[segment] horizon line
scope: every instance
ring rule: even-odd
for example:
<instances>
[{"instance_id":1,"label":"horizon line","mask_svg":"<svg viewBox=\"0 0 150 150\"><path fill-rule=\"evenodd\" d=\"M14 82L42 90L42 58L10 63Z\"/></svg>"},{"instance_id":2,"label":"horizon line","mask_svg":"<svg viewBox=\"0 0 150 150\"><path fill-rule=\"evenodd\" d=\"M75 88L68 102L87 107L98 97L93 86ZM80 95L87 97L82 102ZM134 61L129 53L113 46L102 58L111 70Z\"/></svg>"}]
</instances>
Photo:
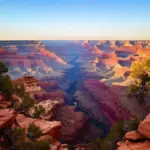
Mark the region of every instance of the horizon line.
<instances>
[{"instance_id":1,"label":"horizon line","mask_svg":"<svg viewBox=\"0 0 150 150\"><path fill-rule=\"evenodd\" d=\"M104 37L100 36L91 36L93 37L89 36L75 36L77 37L71 36L60 36L52 37L45 36L41 37L27 37L25 38L21 37L11 38L7 37L3 38L4 37L0 37L0 41L7 41L12 40L10 41L17 40L21 40L19 41L28 40L150 40L150 37L142 37L144 38L136 37L119 37L103 36Z\"/></svg>"}]
</instances>

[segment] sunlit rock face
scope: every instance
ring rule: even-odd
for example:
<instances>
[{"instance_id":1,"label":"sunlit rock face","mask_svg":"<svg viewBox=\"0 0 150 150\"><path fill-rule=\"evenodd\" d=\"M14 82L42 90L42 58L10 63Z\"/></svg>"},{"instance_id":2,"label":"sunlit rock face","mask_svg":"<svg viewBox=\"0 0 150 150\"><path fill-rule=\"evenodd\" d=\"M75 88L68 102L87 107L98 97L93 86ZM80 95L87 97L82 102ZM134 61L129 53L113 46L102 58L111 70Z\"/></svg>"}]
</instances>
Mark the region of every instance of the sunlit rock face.
<instances>
[{"instance_id":1,"label":"sunlit rock face","mask_svg":"<svg viewBox=\"0 0 150 150\"><path fill-rule=\"evenodd\" d=\"M19 85L18 86L20 85L18 84L23 84L26 92L29 93L36 92L40 92L42 89L40 85L39 80L38 80L35 78L31 76L24 76L26 77L19 78L13 82Z\"/></svg>"},{"instance_id":2,"label":"sunlit rock face","mask_svg":"<svg viewBox=\"0 0 150 150\"><path fill-rule=\"evenodd\" d=\"M69 66L63 59L52 52L48 49L46 47L41 41L6 41L2 42L1 40L0 45L2 47L0 59L1 59L7 63L9 67L9 72L12 77L15 78L19 77L23 75L30 76L34 76L40 78L41 78L48 75L55 76L59 76L63 75L62 70L63 69L68 68ZM6 56L7 54L7 58Z\"/></svg>"},{"instance_id":3,"label":"sunlit rock face","mask_svg":"<svg viewBox=\"0 0 150 150\"><path fill-rule=\"evenodd\" d=\"M89 115L88 117L100 122L104 123L107 129L106 125L112 125L120 120L128 119L133 116L136 116L137 118L141 118L146 115L147 111L145 107L141 106L135 99L131 100L127 99L128 86L135 81L130 77L131 69L131 65L134 61L139 59L141 57L145 57L150 56L148 53L148 50L146 51L143 45L141 41L100 41L91 48L89 41L85 41L82 46L87 48L88 52L81 56L76 60L76 63L79 63L81 68L82 68L81 73L82 83L78 85L74 96L80 109L84 110Z\"/></svg>"}]
</instances>

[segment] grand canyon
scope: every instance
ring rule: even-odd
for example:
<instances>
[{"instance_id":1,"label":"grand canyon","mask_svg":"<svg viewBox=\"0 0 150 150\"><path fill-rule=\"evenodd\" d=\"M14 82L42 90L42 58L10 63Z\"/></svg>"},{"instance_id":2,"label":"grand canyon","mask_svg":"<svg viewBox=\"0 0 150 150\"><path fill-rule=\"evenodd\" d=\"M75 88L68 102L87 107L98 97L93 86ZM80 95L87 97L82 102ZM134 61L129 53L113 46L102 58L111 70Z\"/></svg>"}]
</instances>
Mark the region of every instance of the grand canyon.
<instances>
[{"instance_id":1,"label":"grand canyon","mask_svg":"<svg viewBox=\"0 0 150 150\"><path fill-rule=\"evenodd\" d=\"M145 102L141 103L135 98L128 97L129 89L130 85L135 82L135 78L131 76L132 72L132 63L139 62L150 57L150 41L145 41L139 40L135 41L127 40L100 40L56 41L52 40L30 41L26 41L0 41L0 61L4 63L8 68L8 72L4 74L9 75L13 84L18 85L23 85L25 93L29 96L28 100L34 99L35 103L34 106L29 108L28 112L17 110L15 106L23 103L24 99L20 96L21 94L16 92L11 95L10 99L6 98L7 89L3 93L4 80L0 81L0 149L4 150L15 149L11 139L8 138L14 128L20 128L25 130L27 142L31 137L27 132L32 123L41 130L42 135L35 140L39 141L48 138L52 138L50 145L50 150L69 150L73 149L80 150L109 150L113 149L122 150L150 150L150 98L149 92L145 98ZM117 130L113 130L120 122L123 123L122 129L124 133L121 137L117 137L112 140L106 140L112 146L108 147L102 146L108 136L112 133L117 134ZM126 123L137 121L138 123L137 128L126 129ZM35 112L41 105L45 112L35 117ZM146 73L150 75L148 68ZM6 139L10 140L7 144Z\"/></svg>"}]
</instances>

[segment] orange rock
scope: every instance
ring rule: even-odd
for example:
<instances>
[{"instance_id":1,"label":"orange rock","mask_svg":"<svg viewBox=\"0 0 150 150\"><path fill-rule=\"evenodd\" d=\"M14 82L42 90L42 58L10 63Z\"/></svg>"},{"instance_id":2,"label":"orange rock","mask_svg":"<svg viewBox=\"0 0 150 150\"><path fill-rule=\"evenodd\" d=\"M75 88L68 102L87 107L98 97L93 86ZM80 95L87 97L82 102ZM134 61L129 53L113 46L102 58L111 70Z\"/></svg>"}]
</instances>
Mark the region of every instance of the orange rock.
<instances>
[{"instance_id":1,"label":"orange rock","mask_svg":"<svg viewBox=\"0 0 150 150\"><path fill-rule=\"evenodd\" d=\"M3 109L10 107L12 103L4 100L2 101L0 101L0 108L4 108Z\"/></svg>"},{"instance_id":2,"label":"orange rock","mask_svg":"<svg viewBox=\"0 0 150 150\"><path fill-rule=\"evenodd\" d=\"M150 114L148 115L147 116L139 125L138 128L138 132L139 132L144 136L149 139L150 139Z\"/></svg>"},{"instance_id":3,"label":"orange rock","mask_svg":"<svg viewBox=\"0 0 150 150\"><path fill-rule=\"evenodd\" d=\"M39 141L49 139L53 138L49 135L44 135L37 139L37 141Z\"/></svg>"},{"instance_id":4,"label":"orange rock","mask_svg":"<svg viewBox=\"0 0 150 150\"><path fill-rule=\"evenodd\" d=\"M138 131L129 131L131 132L127 132L125 135L125 139L130 140L136 141L137 140L141 140L145 139L145 137L141 135Z\"/></svg>"},{"instance_id":5,"label":"orange rock","mask_svg":"<svg viewBox=\"0 0 150 150\"><path fill-rule=\"evenodd\" d=\"M58 150L61 145L61 143L57 141L54 141L54 142L50 144L50 150Z\"/></svg>"},{"instance_id":6,"label":"orange rock","mask_svg":"<svg viewBox=\"0 0 150 150\"><path fill-rule=\"evenodd\" d=\"M29 125L30 124L34 122L34 119L26 117L23 115L20 114L16 116L16 120L18 125L22 128L25 128L27 131L27 129Z\"/></svg>"},{"instance_id":7,"label":"orange rock","mask_svg":"<svg viewBox=\"0 0 150 150\"><path fill-rule=\"evenodd\" d=\"M13 125L11 124L15 121L16 117L16 114L14 110L6 109L0 109L0 129L2 129L11 126L9 125Z\"/></svg>"},{"instance_id":8,"label":"orange rock","mask_svg":"<svg viewBox=\"0 0 150 150\"><path fill-rule=\"evenodd\" d=\"M38 126L42 131L43 134L48 134L53 135L54 133L54 131L57 131L55 130L60 129L61 125L62 124L58 121L47 121L39 119L35 119L34 122L34 124Z\"/></svg>"},{"instance_id":9,"label":"orange rock","mask_svg":"<svg viewBox=\"0 0 150 150\"><path fill-rule=\"evenodd\" d=\"M120 146L116 149L119 150L150 150L150 141L142 142L138 142L138 143L126 141L124 142L120 142L116 145Z\"/></svg>"},{"instance_id":10,"label":"orange rock","mask_svg":"<svg viewBox=\"0 0 150 150\"><path fill-rule=\"evenodd\" d=\"M47 135L46 134L53 136L51 137L57 137L60 131L61 125L62 124L58 121L47 121L40 119L34 119L26 117L23 115L18 115L16 118L17 122L20 127L25 128L26 132L28 128L31 123L33 123L41 129L43 135Z\"/></svg>"}]
</instances>

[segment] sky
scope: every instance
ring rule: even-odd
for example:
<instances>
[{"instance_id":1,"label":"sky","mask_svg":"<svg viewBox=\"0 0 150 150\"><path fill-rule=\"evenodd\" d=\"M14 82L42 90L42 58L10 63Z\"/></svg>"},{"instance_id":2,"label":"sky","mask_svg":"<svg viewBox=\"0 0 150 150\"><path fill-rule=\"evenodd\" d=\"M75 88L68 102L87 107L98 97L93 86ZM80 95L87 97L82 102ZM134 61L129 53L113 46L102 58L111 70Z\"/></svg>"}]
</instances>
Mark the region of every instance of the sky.
<instances>
[{"instance_id":1,"label":"sky","mask_svg":"<svg viewBox=\"0 0 150 150\"><path fill-rule=\"evenodd\" d=\"M53 40L63 40L67 39L71 40L96 39L115 39L119 40L132 39L139 39L143 40L148 39L150 40L150 0L0 0L0 40L28 40L32 39Z\"/></svg>"}]
</instances>

